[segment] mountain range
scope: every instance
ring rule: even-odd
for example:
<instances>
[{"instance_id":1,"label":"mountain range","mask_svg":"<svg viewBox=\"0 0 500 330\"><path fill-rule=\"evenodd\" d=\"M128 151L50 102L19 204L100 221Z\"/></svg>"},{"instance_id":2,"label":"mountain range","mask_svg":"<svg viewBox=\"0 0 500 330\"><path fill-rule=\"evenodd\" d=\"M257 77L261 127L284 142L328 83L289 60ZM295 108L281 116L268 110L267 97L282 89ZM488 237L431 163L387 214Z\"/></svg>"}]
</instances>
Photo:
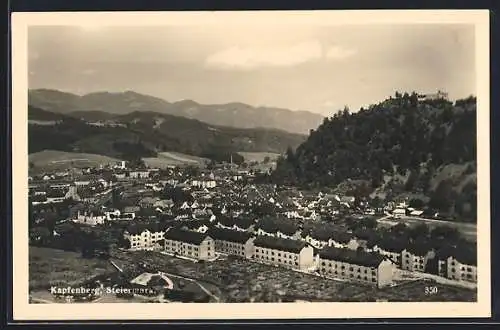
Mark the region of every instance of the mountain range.
<instances>
[{"instance_id":1,"label":"mountain range","mask_svg":"<svg viewBox=\"0 0 500 330\"><path fill-rule=\"evenodd\" d=\"M242 103L214 104L210 105L200 104L191 100L185 100L171 103L163 99L130 91L116 93L106 92L96 92L80 96L75 94L49 89L33 89L28 92L29 104L35 107L56 113L79 117L83 116L94 119L98 118L103 119L112 115L129 113L139 111L146 111L172 115L201 121L211 125L223 126L239 128L266 128L277 129L300 134L307 134L311 129L315 129L322 121L324 117L318 114L306 111L299 111L270 107L255 107Z\"/></svg>"}]
</instances>

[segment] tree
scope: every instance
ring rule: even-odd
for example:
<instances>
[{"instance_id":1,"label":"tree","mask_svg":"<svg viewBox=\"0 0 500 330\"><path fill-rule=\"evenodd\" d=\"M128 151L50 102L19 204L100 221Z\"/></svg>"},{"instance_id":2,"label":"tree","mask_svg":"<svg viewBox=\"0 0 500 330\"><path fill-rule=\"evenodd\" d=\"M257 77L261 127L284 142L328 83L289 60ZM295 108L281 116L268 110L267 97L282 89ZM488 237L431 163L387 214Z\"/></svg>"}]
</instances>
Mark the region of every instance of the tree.
<instances>
[{"instance_id":1,"label":"tree","mask_svg":"<svg viewBox=\"0 0 500 330\"><path fill-rule=\"evenodd\" d=\"M425 206L425 202L421 199L417 198L410 199L409 206L416 209L420 209L424 207Z\"/></svg>"},{"instance_id":2,"label":"tree","mask_svg":"<svg viewBox=\"0 0 500 330\"><path fill-rule=\"evenodd\" d=\"M441 181L431 197L429 204L430 207L436 210L444 212L448 212L450 208L453 204L453 189L452 182L447 179Z\"/></svg>"},{"instance_id":3,"label":"tree","mask_svg":"<svg viewBox=\"0 0 500 330\"><path fill-rule=\"evenodd\" d=\"M397 235L404 235L407 233L408 227L403 223L399 223L391 227L391 232Z\"/></svg>"},{"instance_id":4,"label":"tree","mask_svg":"<svg viewBox=\"0 0 500 330\"><path fill-rule=\"evenodd\" d=\"M30 230L35 224L35 222L34 207L32 202L32 198L29 198L28 205L28 226Z\"/></svg>"},{"instance_id":5,"label":"tree","mask_svg":"<svg viewBox=\"0 0 500 330\"><path fill-rule=\"evenodd\" d=\"M437 226L431 231L430 235L432 239L439 240L445 240L451 243L451 242L455 242L459 240L461 236L459 232L456 228L448 226Z\"/></svg>"},{"instance_id":6,"label":"tree","mask_svg":"<svg viewBox=\"0 0 500 330\"><path fill-rule=\"evenodd\" d=\"M412 228L410 228L409 235L413 240L424 239L422 238L427 238L429 234L429 229L427 225L422 223L419 224Z\"/></svg>"},{"instance_id":7,"label":"tree","mask_svg":"<svg viewBox=\"0 0 500 330\"><path fill-rule=\"evenodd\" d=\"M365 218L363 223L365 228L372 229L376 228L378 223L377 223L376 219L372 217Z\"/></svg>"},{"instance_id":8,"label":"tree","mask_svg":"<svg viewBox=\"0 0 500 330\"><path fill-rule=\"evenodd\" d=\"M445 102L421 102L417 94L397 91L395 99L385 101L372 105L366 111L350 112L347 108L325 121L315 130L311 130L309 137L293 151L289 150L277 160L277 165L270 178L275 183L315 187L327 187L336 186L346 179L370 181L373 189L383 187L383 193L398 195L405 192L422 192L431 197L435 195L432 202L440 211L452 211L454 193L445 185L440 187L436 193L428 191L436 170L443 165L470 163L475 161L476 156L475 135L475 103L467 104L467 111L454 111L451 105ZM395 180L394 171L403 176L410 172L408 180L385 185L384 178L392 176ZM471 214L474 207L467 200L462 208L456 209L465 214ZM446 109L447 115L440 115ZM469 172L475 173L472 167Z\"/></svg>"},{"instance_id":9,"label":"tree","mask_svg":"<svg viewBox=\"0 0 500 330\"><path fill-rule=\"evenodd\" d=\"M81 243L81 253L83 258L87 258L102 257L106 258L109 257L110 243L107 241L105 236L100 236L94 232L90 231L91 232L83 233L81 234L82 238Z\"/></svg>"},{"instance_id":10,"label":"tree","mask_svg":"<svg viewBox=\"0 0 500 330\"><path fill-rule=\"evenodd\" d=\"M52 233L54 230L57 222L58 216L56 212L48 212L44 214L44 218L43 223L48 230Z\"/></svg>"},{"instance_id":11,"label":"tree","mask_svg":"<svg viewBox=\"0 0 500 330\"><path fill-rule=\"evenodd\" d=\"M418 176L419 176L418 170L412 170L406 182L405 186L405 190L410 192L414 190L415 185L418 180Z\"/></svg>"},{"instance_id":12,"label":"tree","mask_svg":"<svg viewBox=\"0 0 500 330\"><path fill-rule=\"evenodd\" d=\"M375 189L382 185L383 181L383 172L380 167L377 167L372 170L371 178L371 186L374 190Z\"/></svg>"},{"instance_id":13,"label":"tree","mask_svg":"<svg viewBox=\"0 0 500 330\"><path fill-rule=\"evenodd\" d=\"M342 116L347 117L350 115L350 110L348 106L346 106L348 105L344 106L344 108L342 112Z\"/></svg>"},{"instance_id":14,"label":"tree","mask_svg":"<svg viewBox=\"0 0 500 330\"><path fill-rule=\"evenodd\" d=\"M361 226L358 220L352 217L348 217L345 221L345 222L347 226L350 230L354 231L361 227Z\"/></svg>"},{"instance_id":15,"label":"tree","mask_svg":"<svg viewBox=\"0 0 500 330\"><path fill-rule=\"evenodd\" d=\"M131 247L130 240L125 238L126 237L121 236L118 240L117 246L121 248L128 249Z\"/></svg>"},{"instance_id":16,"label":"tree","mask_svg":"<svg viewBox=\"0 0 500 330\"><path fill-rule=\"evenodd\" d=\"M265 156L263 160L263 163L266 164L270 162L270 157L269 156Z\"/></svg>"},{"instance_id":17,"label":"tree","mask_svg":"<svg viewBox=\"0 0 500 330\"><path fill-rule=\"evenodd\" d=\"M48 245L51 241L52 237L52 233L45 227L35 227L30 230L30 242L39 245L44 246Z\"/></svg>"},{"instance_id":18,"label":"tree","mask_svg":"<svg viewBox=\"0 0 500 330\"><path fill-rule=\"evenodd\" d=\"M259 217L263 217L273 215L277 214L276 213L276 206L271 203L264 203L260 205L255 206L253 211L255 215Z\"/></svg>"},{"instance_id":19,"label":"tree","mask_svg":"<svg viewBox=\"0 0 500 330\"><path fill-rule=\"evenodd\" d=\"M134 157L129 160L129 167L133 169L135 168L138 169L145 169L146 167L146 165L143 159L139 157Z\"/></svg>"},{"instance_id":20,"label":"tree","mask_svg":"<svg viewBox=\"0 0 500 330\"><path fill-rule=\"evenodd\" d=\"M200 175L200 170L199 168L195 166L189 165L190 166L186 166L186 167L184 170L184 174L189 177L195 177Z\"/></svg>"},{"instance_id":21,"label":"tree","mask_svg":"<svg viewBox=\"0 0 500 330\"><path fill-rule=\"evenodd\" d=\"M372 200L371 202L371 206L376 209L381 208L384 206L383 201L379 196L375 196Z\"/></svg>"}]
</instances>

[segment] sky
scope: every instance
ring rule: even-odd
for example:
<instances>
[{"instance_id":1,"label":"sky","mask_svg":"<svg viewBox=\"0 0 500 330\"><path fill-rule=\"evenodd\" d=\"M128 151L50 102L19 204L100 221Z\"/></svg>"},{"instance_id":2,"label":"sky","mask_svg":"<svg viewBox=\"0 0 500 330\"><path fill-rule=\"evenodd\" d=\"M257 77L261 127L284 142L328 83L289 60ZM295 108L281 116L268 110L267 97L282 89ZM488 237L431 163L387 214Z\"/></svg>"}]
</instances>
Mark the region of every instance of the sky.
<instances>
[{"instance_id":1,"label":"sky","mask_svg":"<svg viewBox=\"0 0 500 330\"><path fill-rule=\"evenodd\" d=\"M313 26L302 24L268 24L262 25L252 24L203 26L199 25L177 26L30 26L28 32L29 88L47 88L82 94L99 91L119 92L130 90L159 97L171 102L188 99L205 104L241 102L256 106L270 106L315 112L329 116L347 105L353 111L370 104L379 102L398 91L429 93L444 90L454 99L476 94L474 25L460 24L409 24Z\"/></svg>"}]
</instances>

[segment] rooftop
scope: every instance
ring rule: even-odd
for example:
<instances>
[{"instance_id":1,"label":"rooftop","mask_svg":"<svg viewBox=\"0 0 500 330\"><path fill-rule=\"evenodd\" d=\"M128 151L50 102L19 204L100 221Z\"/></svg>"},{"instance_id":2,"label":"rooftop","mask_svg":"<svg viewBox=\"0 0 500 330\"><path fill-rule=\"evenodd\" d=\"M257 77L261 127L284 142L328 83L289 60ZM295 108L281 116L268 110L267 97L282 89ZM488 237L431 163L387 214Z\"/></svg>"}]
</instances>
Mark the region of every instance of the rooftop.
<instances>
[{"instance_id":1,"label":"rooftop","mask_svg":"<svg viewBox=\"0 0 500 330\"><path fill-rule=\"evenodd\" d=\"M308 245L305 242L301 241L273 237L267 236L259 236L255 239L254 244L257 247L261 247L279 250L291 252L298 253L305 247Z\"/></svg>"},{"instance_id":2,"label":"rooftop","mask_svg":"<svg viewBox=\"0 0 500 330\"><path fill-rule=\"evenodd\" d=\"M220 240L238 243L246 243L252 236L250 233L233 230L218 228L211 228L207 233L210 237L216 240Z\"/></svg>"},{"instance_id":3,"label":"rooftop","mask_svg":"<svg viewBox=\"0 0 500 330\"><path fill-rule=\"evenodd\" d=\"M356 251L348 249L342 249L331 247L327 247L329 248L322 249L319 254L321 259L332 260L344 262L351 264L363 266L368 267L377 267L385 258L381 255L377 253L369 253L362 251Z\"/></svg>"},{"instance_id":4,"label":"rooftop","mask_svg":"<svg viewBox=\"0 0 500 330\"><path fill-rule=\"evenodd\" d=\"M198 245L202 243L207 237L210 237L208 235L204 233L200 233L192 231L179 229L172 229L168 231L164 234L165 239L166 239L184 242Z\"/></svg>"}]
</instances>

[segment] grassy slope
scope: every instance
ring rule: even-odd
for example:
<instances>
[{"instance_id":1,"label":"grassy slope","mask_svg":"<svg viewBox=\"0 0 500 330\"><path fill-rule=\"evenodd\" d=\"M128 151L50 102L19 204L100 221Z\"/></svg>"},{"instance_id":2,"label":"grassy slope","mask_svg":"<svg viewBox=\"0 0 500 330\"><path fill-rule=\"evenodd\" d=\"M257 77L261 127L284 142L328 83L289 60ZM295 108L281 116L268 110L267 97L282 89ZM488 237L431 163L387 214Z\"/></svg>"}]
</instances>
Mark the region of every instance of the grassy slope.
<instances>
[{"instance_id":1,"label":"grassy slope","mask_svg":"<svg viewBox=\"0 0 500 330\"><path fill-rule=\"evenodd\" d=\"M119 161L118 159L96 154L79 153L50 150L44 150L44 151L33 153L29 155L29 161L35 165L35 168L42 169L64 169L77 167L94 166L102 164L112 164Z\"/></svg>"},{"instance_id":2,"label":"grassy slope","mask_svg":"<svg viewBox=\"0 0 500 330\"><path fill-rule=\"evenodd\" d=\"M83 259L79 253L46 248L36 247L29 246L29 284L31 289L37 289L48 288L53 285L61 286L76 285L87 279L107 273L113 273L115 270L107 261L94 259Z\"/></svg>"},{"instance_id":3,"label":"grassy slope","mask_svg":"<svg viewBox=\"0 0 500 330\"><path fill-rule=\"evenodd\" d=\"M448 164L437 169L430 181L430 190L435 190L443 180L450 179L453 183L454 188L458 194L460 193L466 184L472 181L476 181L476 173L466 173L467 167L472 163L468 162L463 164ZM391 176L385 175L384 178L384 183L371 194L371 197L378 196L381 198L385 197L388 187L387 187L390 182L399 182L404 185L407 181L409 177L409 172L404 175L396 174ZM405 193L399 197L419 198L426 199L429 197L416 193Z\"/></svg>"},{"instance_id":4,"label":"grassy slope","mask_svg":"<svg viewBox=\"0 0 500 330\"><path fill-rule=\"evenodd\" d=\"M176 152L162 152L158 153L158 157L151 157L143 158L144 162L149 166L154 167L160 167L160 168L168 166L194 165L197 166L202 165L209 161L208 159L194 156Z\"/></svg>"}]
</instances>

